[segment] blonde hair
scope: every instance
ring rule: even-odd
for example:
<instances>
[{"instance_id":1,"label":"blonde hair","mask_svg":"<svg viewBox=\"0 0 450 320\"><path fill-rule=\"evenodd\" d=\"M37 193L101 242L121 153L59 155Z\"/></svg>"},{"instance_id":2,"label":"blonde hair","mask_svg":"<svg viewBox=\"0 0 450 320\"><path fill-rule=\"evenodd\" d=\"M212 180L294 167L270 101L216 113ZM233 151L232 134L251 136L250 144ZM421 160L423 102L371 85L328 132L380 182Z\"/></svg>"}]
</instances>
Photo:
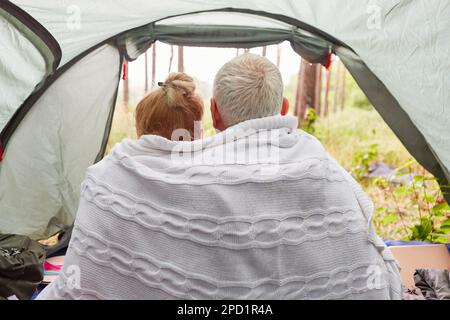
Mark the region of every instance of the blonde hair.
<instances>
[{"instance_id":1,"label":"blonde hair","mask_svg":"<svg viewBox=\"0 0 450 320\"><path fill-rule=\"evenodd\" d=\"M233 59L224 65L218 72L214 81L214 94L220 114L228 126L234 125L243 121L275 115L279 113L281 109L283 97L283 84L281 74L277 67L266 58L255 54L247 53Z\"/></svg>"},{"instance_id":2,"label":"blonde hair","mask_svg":"<svg viewBox=\"0 0 450 320\"><path fill-rule=\"evenodd\" d=\"M150 134L159 135L164 137L170 140L175 130L182 129L187 130L190 134L191 138L194 137L195 125L195 121L201 121L203 114L203 101L195 92L196 87L193 78L184 73L170 73L168 77L164 83L157 83L161 87L152 92L140 101L137 106L135 111L136 129L138 136Z\"/></svg>"}]
</instances>

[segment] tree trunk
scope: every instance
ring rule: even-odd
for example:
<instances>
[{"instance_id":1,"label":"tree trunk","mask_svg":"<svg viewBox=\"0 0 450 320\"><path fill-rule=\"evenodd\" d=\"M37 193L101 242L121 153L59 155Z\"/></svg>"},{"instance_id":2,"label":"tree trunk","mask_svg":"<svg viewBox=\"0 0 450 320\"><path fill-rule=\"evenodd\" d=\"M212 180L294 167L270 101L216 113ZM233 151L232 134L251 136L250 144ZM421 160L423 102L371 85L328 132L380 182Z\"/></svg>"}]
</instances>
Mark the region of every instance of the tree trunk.
<instances>
[{"instance_id":1,"label":"tree trunk","mask_svg":"<svg viewBox=\"0 0 450 320\"><path fill-rule=\"evenodd\" d=\"M333 112L336 113L337 113L338 109L338 102L340 98L341 88L341 73L342 65L340 61L338 61L337 64L336 74L335 78L336 78L335 82L334 93Z\"/></svg>"},{"instance_id":2,"label":"tree trunk","mask_svg":"<svg viewBox=\"0 0 450 320\"><path fill-rule=\"evenodd\" d=\"M346 84L346 77L347 71L345 67L346 66L343 66L342 79L342 88L341 95L340 108L342 112L344 109L345 102Z\"/></svg>"},{"instance_id":3,"label":"tree trunk","mask_svg":"<svg viewBox=\"0 0 450 320\"><path fill-rule=\"evenodd\" d=\"M297 88L295 97L294 108L294 116L299 116L300 110L301 93L302 79L302 67L303 61L304 60L300 59L300 65L297 77Z\"/></svg>"},{"instance_id":4,"label":"tree trunk","mask_svg":"<svg viewBox=\"0 0 450 320\"><path fill-rule=\"evenodd\" d=\"M128 61L126 60L124 60L125 68L123 84L123 102L125 110L129 109L128 108L129 100L129 74Z\"/></svg>"},{"instance_id":5,"label":"tree trunk","mask_svg":"<svg viewBox=\"0 0 450 320\"><path fill-rule=\"evenodd\" d=\"M320 116L322 109L322 105L321 107L322 101L321 102L322 90L322 65L320 64L316 64L316 69L317 67L316 74L316 79L315 90L316 88L314 107L315 107L317 116Z\"/></svg>"},{"instance_id":6,"label":"tree trunk","mask_svg":"<svg viewBox=\"0 0 450 320\"><path fill-rule=\"evenodd\" d=\"M329 112L329 97L330 81L331 73L332 69L331 64L329 68L326 72L326 84L325 95L324 112L324 116L327 117Z\"/></svg>"},{"instance_id":7,"label":"tree trunk","mask_svg":"<svg viewBox=\"0 0 450 320\"><path fill-rule=\"evenodd\" d=\"M146 50L144 57L145 57L145 92L149 91L148 90L148 55Z\"/></svg>"},{"instance_id":8,"label":"tree trunk","mask_svg":"<svg viewBox=\"0 0 450 320\"><path fill-rule=\"evenodd\" d=\"M156 85L156 42L154 42L152 46L152 81L151 85L153 89Z\"/></svg>"},{"instance_id":9,"label":"tree trunk","mask_svg":"<svg viewBox=\"0 0 450 320\"><path fill-rule=\"evenodd\" d=\"M315 108L314 104L316 101L316 87L317 71L318 69L316 65L310 63L302 58L299 72L297 90L295 108L295 112L299 119L299 123L305 120L307 112L309 108Z\"/></svg>"},{"instance_id":10,"label":"tree trunk","mask_svg":"<svg viewBox=\"0 0 450 320\"><path fill-rule=\"evenodd\" d=\"M280 65L281 53L281 48L279 44L277 46L277 52L276 65L279 69Z\"/></svg>"},{"instance_id":11,"label":"tree trunk","mask_svg":"<svg viewBox=\"0 0 450 320\"><path fill-rule=\"evenodd\" d=\"M171 45L170 57L169 62L169 69L168 73L172 72L171 71L173 59L174 50L173 49L173 45Z\"/></svg>"},{"instance_id":12,"label":"tree trunk","mask_svg":"<svg viewBox=\"0 0 450 320\"><path fill-rule=\"evenodd\" d=\"M178 72L184 72L184 47L182 46L178 46Z\"/></svg>"}]
</instances>

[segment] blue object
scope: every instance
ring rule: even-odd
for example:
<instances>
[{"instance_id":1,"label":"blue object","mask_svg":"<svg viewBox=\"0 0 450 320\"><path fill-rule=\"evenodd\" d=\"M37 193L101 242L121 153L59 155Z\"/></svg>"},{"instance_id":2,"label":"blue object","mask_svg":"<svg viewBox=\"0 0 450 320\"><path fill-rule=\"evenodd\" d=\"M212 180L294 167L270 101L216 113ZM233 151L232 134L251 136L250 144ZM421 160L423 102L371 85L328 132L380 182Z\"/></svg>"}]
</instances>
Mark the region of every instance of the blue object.
<instances>
[{"instance_id":1,"label":"blue object","mask_svg":"<svg viewBox=\"0 0 450 320\"><path fill-rule=\"evenodd\" d=\"M418 246L422 245L439 244L437 243L432 243L417 241L407 241L389 240L385 240L384 242L388 247L395 246ZM447 244L446 245L450 255L450 243L449 243Z\"/></svg>"},{"instance_id":2,"label":"blue object","mask_svg":"<svg viewBox=\"0 0 450 320\"><path fill-rule=\"evenodd\" d=\"M31 300L35 300L37 297L41 292L47 285L48 284L40 284L35 291L31 299Z\"/></svg>"}]
</instances>

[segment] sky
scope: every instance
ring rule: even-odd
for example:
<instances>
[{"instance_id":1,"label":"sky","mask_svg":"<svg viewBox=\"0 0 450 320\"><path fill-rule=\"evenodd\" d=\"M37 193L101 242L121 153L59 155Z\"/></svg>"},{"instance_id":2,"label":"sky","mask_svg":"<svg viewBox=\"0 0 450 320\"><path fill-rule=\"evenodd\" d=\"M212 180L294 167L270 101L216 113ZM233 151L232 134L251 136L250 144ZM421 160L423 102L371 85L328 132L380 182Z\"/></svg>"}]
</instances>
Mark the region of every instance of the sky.
<instances>
[{"instance_id":1,"label":"sky","mask_svg":"<svg viewBox=\"0 0 450 320\"><path fill-rule=\"evenodd\" d=\"M237 49L231 48L216 48L184 47L184 60L185 72L193 77L205 86L211 87L216 73L224 63L235 57L237 53ZM142 54L136 61L129 63L128 70L128 77L131 99L130 103L135 104L144 96L145 80L145 58ZM293 75L297 74L300 64L300 58L292 49L289 42L282 42L281 47L280 70L285 86ZM156 67L156 82L160 81L164 81L169 72L170 50L171 46L157 41L156 48L157 52ZM267 46L266 57L276 64L277 45ZM177 71L178 58L177 57L178 50L175 45L171 71ZM148 52L148 72L149 82L151 82L151 48ZM262 48L254 48L249 51L256 54L262 54ZM239 49L240 54L244 53L243 49ZM208 100L209 97L202 97Z\"/></svg>"}]
</instances>

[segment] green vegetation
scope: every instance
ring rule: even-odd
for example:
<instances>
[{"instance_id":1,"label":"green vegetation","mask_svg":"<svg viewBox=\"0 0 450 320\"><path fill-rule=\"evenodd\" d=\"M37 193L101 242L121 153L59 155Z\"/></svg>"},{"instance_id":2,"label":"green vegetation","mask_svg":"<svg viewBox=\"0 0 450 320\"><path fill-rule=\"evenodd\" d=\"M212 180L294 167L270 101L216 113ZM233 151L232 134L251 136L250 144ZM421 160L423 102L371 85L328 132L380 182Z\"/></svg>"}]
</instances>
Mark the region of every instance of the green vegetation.
<instances>
[{"instance_id":1,"label":"green vegetation","mask_svg":"<svg viewBox=\"0 0 450 320\"><path fill-rule=\"evenodd\" d=\"M336 158L345 168L351 168L354 164L354 157L361 156L372 149L377 148L376 155L372 154L368 162L378 161L382 161L398 167L413 158L397 138L378 113L373 109L364 109L352 107L347 107L344 111L330 114L327 118L317 118L315 125L315 135L326 147L328 152L336 157Z\"/></svg>"},{"instance_id":2,"label":"green vegetation","mask_svg":"<svg viewBox=\"0 0 450 320\"><path fill-rule=\"evenodd\" d=\"M313 123L308 119L301 125L306 131L315 135L334 158L349 171L362 186L374 203L375 207L373 221L379 235L384 239L405 240L414 240L446 243L450 242L450 207L445 201L436 179L415 161L356 85L350 75L347 82L346 107L343 111L331 114L326 118L315 118ZM391 165L397 168L390 179L398 179L406 176L410 177L398 183L391 182L388 178L368 178L370 165L378 162Z\"/></svg>"},{"instance_id":3,"label":"green vegetation","mask_svg":"<svg viewBox=\"0 0 450 320\"><path fill-rule=\"evenodd\" d=\"M117 105L114 115L111 131L109 138L108 144L106 150L106 154L108 154L113 146L117 143L127 138L136 139L137 135L136 135L134 115L134 107L130 106L126 108L121 105Z\"/></svg>"}]
</instances>

